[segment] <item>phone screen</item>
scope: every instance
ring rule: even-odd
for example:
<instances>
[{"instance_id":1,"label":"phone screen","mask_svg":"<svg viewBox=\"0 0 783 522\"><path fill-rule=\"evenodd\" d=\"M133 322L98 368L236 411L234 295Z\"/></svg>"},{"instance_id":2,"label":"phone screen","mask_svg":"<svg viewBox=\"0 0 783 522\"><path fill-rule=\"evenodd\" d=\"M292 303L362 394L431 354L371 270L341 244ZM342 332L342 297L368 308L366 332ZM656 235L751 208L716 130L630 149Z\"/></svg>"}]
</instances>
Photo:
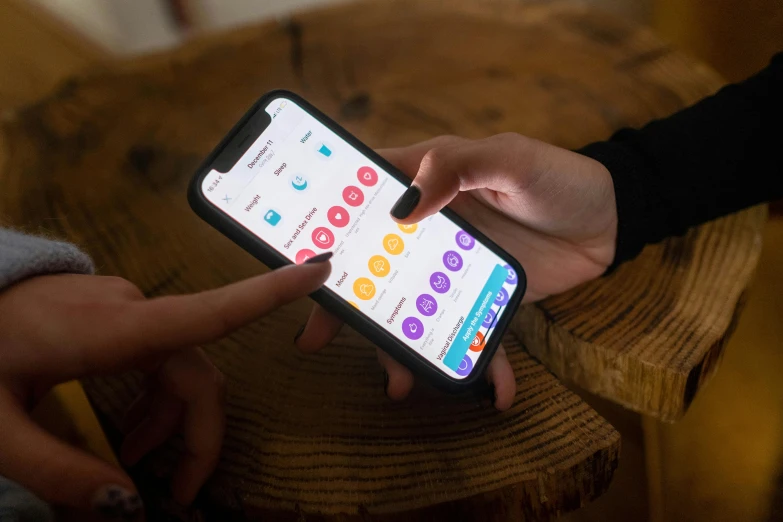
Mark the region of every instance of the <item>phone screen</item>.
<instances>
[{"instance_id":1,"label":"phone screen","mask_svg":"<svg viewBox=\"0 0 783 522\"><path fill-rule=\"evenodd\" d=\"M203 179L201 191L213 205L294 263L301 263L318 254L332 250L333 271L325 286L417 353L437 369L456 380L470 376L519 282L516 271L496 254L440 212L414 225L398 225L390 216L390 210L407 187L290 99L277 98L265 107L272 121L227 174L212 170Z\"/></svg>"}]
</instances>

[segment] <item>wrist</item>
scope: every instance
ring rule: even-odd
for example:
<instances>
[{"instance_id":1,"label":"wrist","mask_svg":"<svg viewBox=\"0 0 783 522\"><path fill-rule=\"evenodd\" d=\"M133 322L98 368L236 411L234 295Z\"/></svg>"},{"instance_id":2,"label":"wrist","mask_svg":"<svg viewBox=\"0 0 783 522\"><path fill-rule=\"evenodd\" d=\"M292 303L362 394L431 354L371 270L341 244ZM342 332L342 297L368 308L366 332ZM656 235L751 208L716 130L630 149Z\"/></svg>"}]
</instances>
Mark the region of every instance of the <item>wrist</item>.
<instances>
[{"instance_id":1,"label":"wrist","mask_svg":"<svg viewBox=\"0 0 783 522\"><path fill-rule=\"evenodd\" d=\"M27 278L46 274L67 273L90 274L94 273L94 266L90 258L76 247L67 243L34 236L25 235L8 229L0 229L0 291Z\"/></svg>"},{"instance_id":2,"label":"wrist","mask_svg":"<svg viewBox=\"0 0 783 522\"><path fill-rule=\"evenodd\" d=\"M640 181L650 176L638 163L634 157L626 153L621 146L611 141L590 144L577 152L601 164L608 174L611 181L612 191L612 208L615 218L615 233L613 258L607 269L607 273L611 273L621 264L636 257L646 245L646 230L649 226L649 206L651 202L650 195L645 192L645 185Z\"/></svg>"}]
</instances>

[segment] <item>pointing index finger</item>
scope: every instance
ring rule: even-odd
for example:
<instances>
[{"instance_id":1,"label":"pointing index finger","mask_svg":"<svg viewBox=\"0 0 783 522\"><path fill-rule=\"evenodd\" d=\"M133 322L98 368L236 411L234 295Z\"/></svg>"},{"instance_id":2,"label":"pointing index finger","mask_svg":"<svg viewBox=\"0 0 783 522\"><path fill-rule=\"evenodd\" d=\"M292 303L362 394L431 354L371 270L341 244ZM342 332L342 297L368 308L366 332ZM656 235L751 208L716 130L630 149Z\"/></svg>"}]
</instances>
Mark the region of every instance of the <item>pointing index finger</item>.
<instances>
[{"instance_id":1,"label":"pointing index finger","mask_svg":"<svg viewBox=\"0 0 783 522\"><path fill-rule=\"evenodd\" d=\"M285 267L266 274L215 289L188 295L162 297L135 303L120 325L119 346L110 356L115 367L119 360L134 361L158 352L212 342L290 302L309 294L321 287L330 274L331 266L328 262Z\"/></svg>"}]
</instances>

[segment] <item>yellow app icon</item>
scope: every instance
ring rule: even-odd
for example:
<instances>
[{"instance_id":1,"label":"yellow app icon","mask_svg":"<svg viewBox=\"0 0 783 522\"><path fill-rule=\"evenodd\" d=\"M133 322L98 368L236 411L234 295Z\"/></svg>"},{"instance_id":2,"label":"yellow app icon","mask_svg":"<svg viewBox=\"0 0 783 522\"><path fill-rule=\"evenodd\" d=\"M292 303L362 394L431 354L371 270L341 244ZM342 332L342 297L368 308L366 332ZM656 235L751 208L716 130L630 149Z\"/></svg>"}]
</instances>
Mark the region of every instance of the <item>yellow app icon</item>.
<instances>
[{"instance_id":1,"label":"yellow app icon","mask_svg":"<svg viewBox=\"0 0 783 522\"><path fill-rule=\"evenodd\" d=\"M391 255L398 255L403 252L404 248L404 243L401 237L395 234L389 234L384 237L383 242L384 249Z\"/></svg>"},{"instance_id":2,"label":"yellow app icon","mask_svg":"<svg viewBox=\"0 0 783 522\"><path fill-rule=\"evenodd\" d=\"M358 309L359 309L358 303L357 305L356 303L352 301L348 301L349 304L354 307Z\"/></svg>"},{"instance_id":3,"label":"yellow app icon","mask_svg":"<svg viewBox=\"0 0 783 522\"><path fill-rule=\"evenodd\" d=\"M403 225L405 224L398 224L399 229L404 233L408 234L412 234L417 230L418 226L417 224Z\"/></svg>"},{"instance_id":4,"label":"yellow app icon","mask_svg":"<svg viewBox=\"0 0 783 522\"><path fill-rule=\"evenodd\" d=\"M378 277L384 277L388 275L390 271L390 265L388 259L384 258L384 256L376 255L371 257L368 263L368 266L372 274Z\"/></svg>"},{"instance_id":5,"label":"yellow app icon","mask_svg":"<svg viewBox=\"0 0 783 522\"><path fill-rule=\"evenodd\" d=\"M370 279L361 277L363 278L359 278L354 282L353 287L355 295L360 299L364 300L368 300L372 298L375 294L376 290L374 283Z\"/></svg>"}]
</instances>

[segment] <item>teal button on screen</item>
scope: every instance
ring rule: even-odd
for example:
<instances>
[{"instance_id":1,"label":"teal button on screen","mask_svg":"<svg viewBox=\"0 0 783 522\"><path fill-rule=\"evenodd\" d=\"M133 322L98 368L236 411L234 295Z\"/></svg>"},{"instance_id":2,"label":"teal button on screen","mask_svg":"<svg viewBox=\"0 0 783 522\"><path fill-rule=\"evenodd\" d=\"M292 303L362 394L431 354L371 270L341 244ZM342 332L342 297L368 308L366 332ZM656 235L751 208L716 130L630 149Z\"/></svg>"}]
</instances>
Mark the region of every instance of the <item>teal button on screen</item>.
<instances>
[{"instance_id":1,"label":"teal button on screen","mask_svg":"<svg viewBox=\"0 0 783 522\"><path fill-rule=\"evenodd\" d=\"M486 315L508 275L507 269L500 265L496 265L478 297L457 336L454 340L444 359L444 364L449 368L456 371L467 352L471 343L479 330Z\"/></svg>"}]
</instances>

